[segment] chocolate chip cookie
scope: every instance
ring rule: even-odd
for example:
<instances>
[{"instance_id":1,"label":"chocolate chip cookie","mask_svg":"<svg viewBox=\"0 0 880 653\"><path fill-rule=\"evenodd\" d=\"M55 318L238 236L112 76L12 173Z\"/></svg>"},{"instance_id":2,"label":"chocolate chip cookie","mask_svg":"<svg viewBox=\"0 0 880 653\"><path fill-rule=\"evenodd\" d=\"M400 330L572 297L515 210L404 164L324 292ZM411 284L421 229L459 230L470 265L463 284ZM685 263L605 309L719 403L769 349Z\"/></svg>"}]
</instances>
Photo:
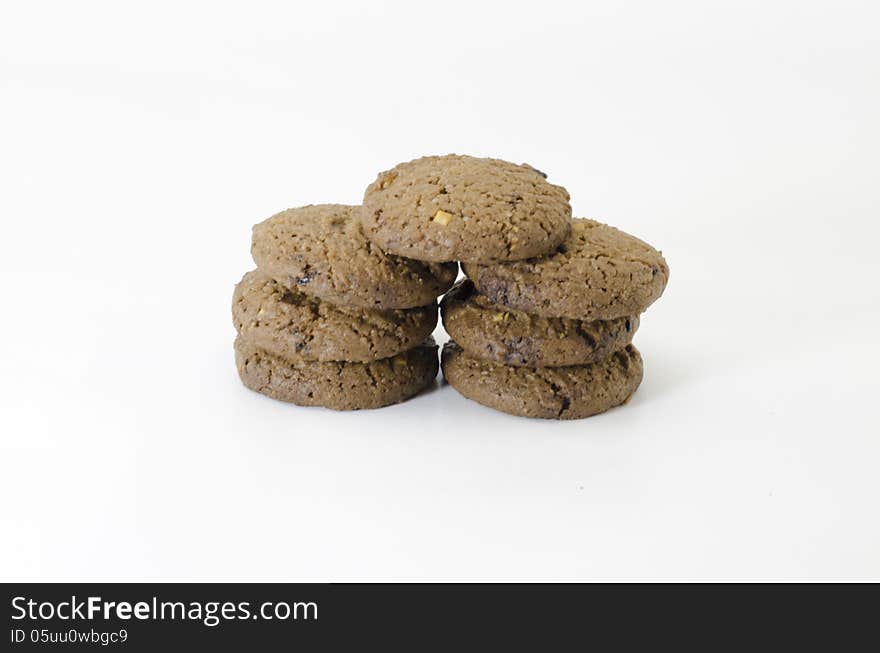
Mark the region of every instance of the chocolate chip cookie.
<instances>
[{"instance_id":1,"label":"chocolate chip cookie","mask_svg":"<svg viewBox=\"0 0 880 653\"><path fill-rule=\"evenodd\" d=\"M536 367L581 365L600 360L630 343L639 325L639 316L620 317L612 320L587 322L563 318L549 318L521 312L491 303L485 296L477 292L470 280L462 280L444 297L441 303L442 323L450 337L472 356L509 365Z\"/></svg>"},{"instance_id":2,"label":"chocolate chip cookie","mask_svg":"<svg viewBox=\"0 0 880 653\"><path fill-rule=\"evenodd\" d=\"M268 353L238 336L234 346L236 363L239 375L245 386L272 398L305 406L322 406L336 410L349 410L377 408L399 402L415 395L433 382L438 370L437 347L431 338L415 348L386 359L364 363L342 362L311 362L300 359L288 360Z\"/></svg>"},{"instance_id":3,"label":"chocolate chip cookie","mask_svg":"<svg viewBox=\"0 0 880 653\"><path fill-rule=\"evenodd\" d=\"M431 334L437 324L437 307L435 303L413 309L363 309L338 306L281 285L258 270L247 272L234 290L232 310L234 326L243 338L269 353L286 358L299 357L306 360L363 362L390 357L416 346Z\"/></svg>"},{"instance_id":4,"label":"chocolate chip cookie","mask_svg":"<svg viewBox=\"0 0 880 653\"><path fill-rule=\"evenodd\" d=\"M485 263L525 259L550 252L565 239L570 230L571 214L568 192L562 187L547 183L545 174L527 165L518 165L501 160L449 154L444 156L428 156L404 163L380 174L365 192L361 214L362 223L367 237L387 252L426 261L471 261Z\"/></svg>"},{"instance_id":5,"label":"chocolate chip cookie","mask_svg":"<svg viewBox=\"0 0 880 653\"><path fill-rule=\"evenodd\" d=\"M639 352L631 344L596 363L580 366L537 368L510 366L484 360L469 355L451 340L444 346L441 363L445 379L462 395L481 404L513 415L554 419L579 419L600 413L625 402L635 391L642 380L643 366Z\"/></svg>"},{"instance_id":6,"label":"chocolate chip cookie","mask_svg":"<svg viewBox=\"0 0 880 653\"><path fill-rule=\"evenodd\" d=\"M257 266L262 272L289 287L330 302L351 307L388 309L420 307L431 303L454 283L458 268L456 263L425 263L386 253L366 239L353 212L356 207L331 204L288 209L253 227L252 254Z\"/></svg>"},{"instance_id":7,"label":"chocolate chip cookie","mask_svg":"<svg viewBox=\"0 0 880 653\"><path fill-rule=\"evenodd\" d=\"M545 257L491 265L469 262L463 263L463 269L479 291L492 302L528 313L586 321L608 320L640 314L662 294L668 279L669 269L661 253L642 241L617 229L590 219L574 219L570 236L552 254Z\"/></svg>"}]
</instances>

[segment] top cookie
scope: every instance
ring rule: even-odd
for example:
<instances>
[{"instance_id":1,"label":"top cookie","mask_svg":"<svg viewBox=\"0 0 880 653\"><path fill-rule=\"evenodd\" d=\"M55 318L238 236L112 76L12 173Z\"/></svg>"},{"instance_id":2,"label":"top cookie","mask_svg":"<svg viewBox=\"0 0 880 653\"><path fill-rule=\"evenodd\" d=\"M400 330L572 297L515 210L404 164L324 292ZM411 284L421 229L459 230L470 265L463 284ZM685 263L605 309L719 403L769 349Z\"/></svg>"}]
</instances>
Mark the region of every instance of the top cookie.
<instances>
[{"instance_id":1,"label":"top cookie","mask_svg":"<svg viewBox=\"0 0 880 653\"><path fill-rule=\"evenodd\" d=\"M549 253L565 239L570 230L571 210L568 193L563 187L550 184L543 173L525 164L517 165L502 160L455 155L421 157L381 173L365 192L361 214L362 223L367 237L388 252L425 261L469 261L481 263L520 260Z\"/></svg>"},{"instance_id":2,"label":"top cookie","mask_svg":"<svg viewBox=\"0 0 880 653\"><path fill-rule=\"evenodd\" d=\"M668 279L669 269L661 253L642 241L613 227L588 219L575 219L568 239L550 256L522 261L489 265L465 263L462 268L476 286L491 302L529 313L552 317L561 317L587 321L612 319L640 314L662 294Z\"/></svg>"},{"instance_id":3,"label":"top cookie","mask_svg":"<svg viewBox=\"0 0 880 653\"><path fill-rule=\"evenodd\" d=\"M366 239L351 206L327 204L288 209L254 226L251 249L254 260L261 271L283 284L332 303L359 308L411 308L429 304L451 287L457 275L457 265L453 263L441 264L425 263L387 254Z\"/></svg>"}]
</instances>

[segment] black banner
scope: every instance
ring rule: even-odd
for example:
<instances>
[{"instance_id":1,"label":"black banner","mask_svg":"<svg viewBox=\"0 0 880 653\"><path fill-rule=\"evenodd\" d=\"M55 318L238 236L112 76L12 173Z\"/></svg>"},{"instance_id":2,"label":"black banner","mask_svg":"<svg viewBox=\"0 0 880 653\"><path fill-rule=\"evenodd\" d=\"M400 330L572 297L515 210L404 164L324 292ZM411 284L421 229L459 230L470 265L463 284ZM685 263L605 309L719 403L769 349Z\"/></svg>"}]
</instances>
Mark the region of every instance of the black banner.
<instances>
[{"instance_id":1,"label":"black banner","mask_svg":"<svg viewBox=\"0 0 880 653\"><path fill-rule=\"evenodd\" d=\"M651 642L657 645L702 644L710 648L722 644L790 646L794 641L824 642L838 650L848 641L859 642L863 634L876 642L876 632L871 632L880 604L880 594L876 585L584 585L258 584L5 584L6 650L107 650L150 651L213 647L237 650L334 650L342 646L378 646L415 651L440 645L468 650L477 644L492 648L511 643L549 650L606 643L625 648Z\"/></svg>"}]
</instances>

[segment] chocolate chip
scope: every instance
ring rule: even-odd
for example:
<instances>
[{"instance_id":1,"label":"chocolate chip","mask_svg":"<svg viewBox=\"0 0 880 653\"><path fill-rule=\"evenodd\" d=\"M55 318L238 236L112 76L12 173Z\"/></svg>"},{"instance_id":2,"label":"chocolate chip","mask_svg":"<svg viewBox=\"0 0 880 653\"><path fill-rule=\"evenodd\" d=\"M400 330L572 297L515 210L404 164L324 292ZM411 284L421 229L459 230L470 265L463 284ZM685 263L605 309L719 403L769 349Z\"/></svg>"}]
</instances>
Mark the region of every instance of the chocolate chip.
<instances>
[{"instance_id":1,"label":"chocolate chip","mask_svg":"<svg viewBox=\"0 0 880 653\"><path fill-rule=\"evenodd\" d=\"M508 303L508 289L507 285L503 280L494 278L488 278L483 281L483 285L482 289L483 293L492 303L504 305Z\"/></svg>"},{"instance_id":2,"label":"chocolate chip","mask_svg":"<svg viewBox=\"0 0 880 653\"><path fill-rule=\"evenodd\" d=\"M582 323L578 322L576 326L576 331L587 344L592 348L596 348L597 342L594 336L586 330L583 327Z\"/></svg>"},{"instance_id":3,"label":"chocolate chip","mask_svg":"<svg viewBox=\"0 0 880 653\"><path fill-rule=\"evenodd\" d=\"M569 409L570 405L570 398L568 397L563 397L562 404L561 408L559 412L559 416L561 416L565 411Z\"/></svg>"},{"instance_id":4,"label":"chocolate chip","mask_svg":"<svg viewBox=\"0 0 880 653\"><path fill-rule=\"evenodd\" d=\"M533 362L537 354L534 344L531 340L525 338L521 337L504 340L506 351L504 362L509 365L513 365L517 364L524 365L528 365Z\"/></svg>"},{"instance_id":5,"label":"chocolate chip","mask_svg":"<svg viewBox=\"0 0 880 653\"><path fill-rule=\"evenodd\" d=\"M548 175L542 171L529 164L525 163L522 164L522 165L529 168L534 171L540 175L545 179L547 179Z\"/></svg>"},{"instance_id":6,"label":"chocolate chip","mask_svg":"<svg viewBox=\"0 0 880 653\"><path fill-rule=\"evenodd\" d=\"M312 281L316 277L318 273L312 269L310 265L306 264L303 271L304 272L303 276L296 278L296 284L301 286L306 285Z\"/></svg>"}]
</instances>

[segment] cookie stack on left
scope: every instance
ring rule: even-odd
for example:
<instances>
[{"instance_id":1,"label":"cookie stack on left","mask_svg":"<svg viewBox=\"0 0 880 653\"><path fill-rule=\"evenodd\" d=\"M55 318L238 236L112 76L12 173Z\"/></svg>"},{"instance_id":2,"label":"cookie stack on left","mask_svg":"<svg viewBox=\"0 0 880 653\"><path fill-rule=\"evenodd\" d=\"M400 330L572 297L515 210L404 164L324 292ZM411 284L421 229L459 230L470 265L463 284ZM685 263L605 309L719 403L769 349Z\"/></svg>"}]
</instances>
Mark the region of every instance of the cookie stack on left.
<instances>
[{"instance_id":1,"label":"cookie stack on left","mask_svg":"<svg viewBox=\"0 0 880 653\"><path fill-rule=\"evenodd\" d=\"M458 264L421 262L387 253L364 237L357 215L357 207L329 204L288 209L254 226L251 250L257 269L247 273L235 288L232 312L236 330L235 355L239 374L245 386L278 400L342 410L376 408L402 401L420 392L434 381L438 370L437 347L430 335L437 324L437 297L453 286Z\"/></svg>"}]
</instances>

